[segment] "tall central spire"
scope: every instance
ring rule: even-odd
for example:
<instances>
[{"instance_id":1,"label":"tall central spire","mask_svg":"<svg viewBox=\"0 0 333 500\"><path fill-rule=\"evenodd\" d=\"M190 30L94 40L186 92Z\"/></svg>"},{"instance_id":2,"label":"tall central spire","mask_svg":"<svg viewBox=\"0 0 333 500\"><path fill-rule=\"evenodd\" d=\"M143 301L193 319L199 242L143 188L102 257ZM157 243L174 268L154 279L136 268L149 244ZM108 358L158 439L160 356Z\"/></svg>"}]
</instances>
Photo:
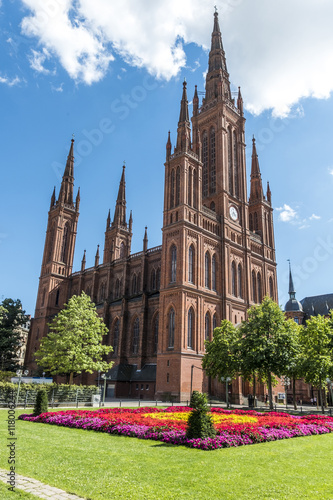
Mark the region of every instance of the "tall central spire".
<instances>
[{"instance_id":1,"label":"tall central spire","mask_svg":"<svg viewBox=\"0 0 333 500\"><path fill-rule=\"evenodd\" d=\"M249 201L251 202L263 199L263 192L261 174L260 172L258 156L256 148L255 138L253 136L252 143L253 141L252 152L251 178L250 185L250 196Z\"/></svg>"},{"instance_id":2,"label":"tall central spire","mask_svg":"<svg viewBox=\"0 0 333 500\"><path fill-rule=\"evenodd\" d=\"M73 205L73 198L74 176L74 139L72 139L70 148L62 181L59 196L59 202L69 205Z\"/></svg>"},{"instance_id":3,"label":"tall central spire","mask_svg":"<svg viewBox=\"0 0 333 500\"><path fill-rule=\"evenodd\" d=\"M186 88L187 84L185 79L183 85L183 90L181 102L180 113L177 132L177 141L176 145L175 152L181 152L179 151L185 152L191 149L191 131L189 117L188 107L187 90Z\"/></svg>"},{"instance_id":4,"label":"tall central spire","mask_svg":"<svg viewBox=\"0 0 333 500\"><path fill-rule=\"evenodd\" d=\"M125 164L123 167L118 193L115 210L113 222L114 225L121 225L125 226L127 225L126 220L126 206L125 183Z\"/></svg>"},{"instance_id":5,"label":"tall central spire","mask_svg":"<svg viewBox=\"0 0 333 500\"><path fill-rule=\"evenodd\" d=\"M222 41L222 37L220 29L217 10L214 14L214 24L211 39L211 49L209 55L209 60L208 71L206 77L206 100L210 100L216 98L219 94L231 100L231 95L229 77L227 69L226 59Z\"/></svg>"}]
</instances>

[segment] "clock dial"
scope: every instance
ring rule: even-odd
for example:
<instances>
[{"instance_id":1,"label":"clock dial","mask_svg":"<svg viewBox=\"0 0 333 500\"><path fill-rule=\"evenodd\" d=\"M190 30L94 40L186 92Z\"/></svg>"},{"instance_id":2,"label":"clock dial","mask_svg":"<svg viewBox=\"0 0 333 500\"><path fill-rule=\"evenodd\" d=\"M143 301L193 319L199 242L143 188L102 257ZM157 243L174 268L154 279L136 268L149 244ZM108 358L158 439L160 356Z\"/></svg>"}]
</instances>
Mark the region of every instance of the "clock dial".
<instances>
[{"instance_id":1,"label":"clock dial","mask_svg":"<svg viewBox=\"0 0 333 500\"><path fill-rule=\"evenodd\" d=\"M229 208L229 212L231 219L235 221L238 220L238 213L237 209L233 206L232 206Z\"/></svg>"}]
</instances>

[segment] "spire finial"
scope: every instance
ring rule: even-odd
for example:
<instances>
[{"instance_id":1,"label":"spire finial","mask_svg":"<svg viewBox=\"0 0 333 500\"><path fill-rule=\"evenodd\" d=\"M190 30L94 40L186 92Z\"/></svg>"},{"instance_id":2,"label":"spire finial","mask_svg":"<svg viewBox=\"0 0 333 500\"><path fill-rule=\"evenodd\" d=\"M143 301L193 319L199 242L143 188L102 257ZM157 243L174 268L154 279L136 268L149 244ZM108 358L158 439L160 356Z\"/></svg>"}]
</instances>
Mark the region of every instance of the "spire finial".
<instances>
[{"instance_id":1,"label":"spire finial","mask_svg":"<svg viewBox=\"0 0 333 500\"><path fill-rule=\"evenodd\" d=\"M214 7L215 11L214 13L217 14L218 12L216 4Z\"/></svg>"}]
</instances>

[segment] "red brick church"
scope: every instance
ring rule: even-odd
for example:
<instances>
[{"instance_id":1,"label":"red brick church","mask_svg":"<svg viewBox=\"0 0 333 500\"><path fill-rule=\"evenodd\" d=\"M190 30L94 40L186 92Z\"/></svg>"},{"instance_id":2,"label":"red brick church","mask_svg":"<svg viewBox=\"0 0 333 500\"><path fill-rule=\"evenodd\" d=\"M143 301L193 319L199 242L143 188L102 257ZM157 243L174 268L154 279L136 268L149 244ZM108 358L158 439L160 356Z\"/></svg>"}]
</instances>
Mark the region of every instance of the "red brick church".
<instances>
[{"instance_id":1,"label":"red brick church","mask_svg":"<svg viewBox=\"0 0 333 500\"><path fill-rule=\"evenodd\" d=\"M29 337L26 360L29 368L36 368L33 357L41 338L47 334L47 324L61 309L71 296L85 291L95 303L109 330L107 341L114 348L110 357L115 363L108 375L109 395L120 397L161 398L172 397L176 400L187 400L192 389L219 395L224 391L221 384L205 377L201 369L205 338L210 340L214 328L225 318L237 324L246 318L246 310L267 295L278 301L272 204L269 184L264 194L255 142L253 138L250 193L248 198L245 153L245 122L242 96L239 88L236 101L232 94L217 12L215 13L204 99L200 103L196 86L193 99L193 114L190 123L186 81L183 85L176 144L172 147L169 133L166 149L162 246L148 249L147 230L144 235L142 252L131 254L132 216L126 214L125 171L123 166L114 214L107 216L104 247L101 258L98 247L94 267L86 269L84 254L80 271L72 270L80 200L80 192L74 198L74 139L71 145L58 197L52 193L35 315ZM237 402L248 394L248 387L238 378L230 386L232 401ZM81 376L81 383L96 383L95 374Z\"/></svg>"}]
</instances>

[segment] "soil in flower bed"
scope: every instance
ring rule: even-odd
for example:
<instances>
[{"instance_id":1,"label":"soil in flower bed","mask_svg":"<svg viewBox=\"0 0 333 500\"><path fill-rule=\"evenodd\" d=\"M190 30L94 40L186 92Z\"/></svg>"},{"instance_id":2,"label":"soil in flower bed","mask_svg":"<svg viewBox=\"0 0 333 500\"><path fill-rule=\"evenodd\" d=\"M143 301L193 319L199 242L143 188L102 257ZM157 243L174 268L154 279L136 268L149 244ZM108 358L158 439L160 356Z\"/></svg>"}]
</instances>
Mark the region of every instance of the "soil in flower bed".
<instances>
[{"instance_id":1,"label":"soil in flower bed","mask_svg":"<svg viewBox=\"0 0 333 500\"><path fill-rule=\"evenodd\" d=\"M333 417L318 415L296 416L272 412L265 414L254 411L235 410L231 411L213 407L211 411L217 435L213 438L199 439L186 439L187 421L192 408L186 407L173 407L162 409L147 407L148 408L127 409L71 410L65 411L44 413L36 417L29 414L23 414L19 418L23 420L60 426L84 429L146 439L158 440L167 443L208 450L226 447L245 445L301 436L306 436L333 432Z\"/></svg>"}]
</instances>

